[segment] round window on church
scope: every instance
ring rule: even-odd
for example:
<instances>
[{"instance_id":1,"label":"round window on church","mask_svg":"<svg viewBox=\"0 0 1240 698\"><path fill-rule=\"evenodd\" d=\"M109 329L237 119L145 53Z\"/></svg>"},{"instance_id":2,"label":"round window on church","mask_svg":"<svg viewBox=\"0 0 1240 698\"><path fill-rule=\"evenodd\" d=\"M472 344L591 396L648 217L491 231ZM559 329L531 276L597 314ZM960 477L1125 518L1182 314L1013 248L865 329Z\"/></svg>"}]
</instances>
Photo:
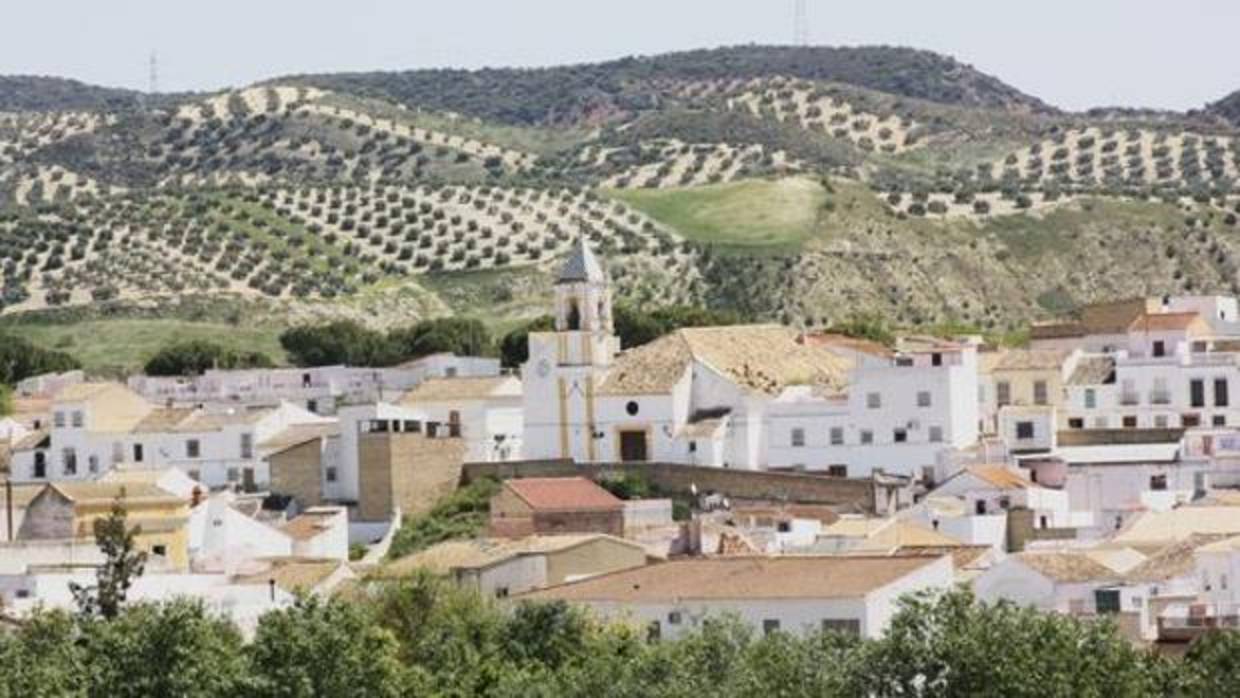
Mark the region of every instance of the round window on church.
<instances>
[{"instance_id":1,"label":"round window on church","mask_svg":"<svg viewBox=\"0 0 1240 698\"><path fill-rule=\"evenodd\" d=\"M634 416L638 414L639 408L639 404L635 401L629 401L626 406L626 411L630 416Z\"/></svg>"}]
</instances>

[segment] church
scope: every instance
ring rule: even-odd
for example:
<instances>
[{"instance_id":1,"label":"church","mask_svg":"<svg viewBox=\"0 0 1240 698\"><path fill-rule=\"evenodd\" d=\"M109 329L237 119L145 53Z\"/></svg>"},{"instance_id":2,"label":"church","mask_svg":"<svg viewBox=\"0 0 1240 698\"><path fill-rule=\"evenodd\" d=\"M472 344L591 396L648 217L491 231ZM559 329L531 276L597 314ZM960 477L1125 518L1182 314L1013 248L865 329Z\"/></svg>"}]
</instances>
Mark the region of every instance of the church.
<instances>
[{"instance_id":1,"label":"church","mask_svg":"<svg viewBox=\"0 0 1240 698\"><path fill-rule=\"evenodd\" d=\"M555 283L555 330L529 333L529 358L522 371L525 459L571 459L581 463L654 461L744 469L802 470L861 477L877 470L917 475L937 465L947 452L975 445L978 435L978 377L975 345L942 341L899 355L881 348L858 352L856 342L809 336L791 328L770 324L683 328L647 344L623 352L613 327L611 284L602 265L584 239L577 240Z\"/></svg>"}]
</instances>

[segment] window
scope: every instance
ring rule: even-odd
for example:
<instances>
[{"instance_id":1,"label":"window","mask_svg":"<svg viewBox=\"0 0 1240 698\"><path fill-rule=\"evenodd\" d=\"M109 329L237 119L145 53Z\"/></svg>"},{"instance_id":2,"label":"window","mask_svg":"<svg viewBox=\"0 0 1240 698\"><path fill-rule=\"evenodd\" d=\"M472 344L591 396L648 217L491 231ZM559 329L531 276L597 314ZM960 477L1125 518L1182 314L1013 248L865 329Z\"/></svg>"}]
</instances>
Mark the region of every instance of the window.
<instances>
[{"instance_id":1,"label":"window","mask_svg":"<svg viewBox=\"0 0 1240 698\"><path fill-rule=\"evenodd\" d=\"M1200 415L1195 413L1181 415L1181 425L1186 428L1198 427L1200 424Z\"/></svg>"},{"instance_id":2,"label":"window","mask_svg":"<svg viewBox=\"0 0 1240 698\"><path fill-rule=\"evenodd\" d=\"M987 512L987 504L985 500L979 499L975 501L975 513L978 515L985 515Z\"/></svg>"},{"instance_id":3,"label":"window","mask_svg":"<svg viewBox=\"0 0 1240 698\"><path fill-rule=\"evenodd\" d=\"M860 636L860 621L856 619L825 619L821 622L823 631L834 632L854 636Z\"/></svg>"},{"instance_id":4,"label":"window","mask_svg":"<svg viewBox=\"0 0 1240 698\"><path fill-rule=\"evenodd\" d=\"M458 373L457 367L445 367L445 377L452 378L457 377Z\"/></svg>"},{"instance_id":5,"label":"window","mask_svg":"<svg viewBox=\"0 0 1240 698\"><path fill-rule=\"evenodd\" d=\"M65 448L62 452L62 457L63 471L65 475L75 475L77 471L77 458L76 451L72 448Z\"/></svg>"},{"instance_id":6,"label":"window","mask_svg":"<svg viewBox=\"0 0 1240 698\"><path fill-rule=\"evenodd\" d=\"M84 424L84 416L83 412L79 410L76 410L71 413L71 423L74 428L81 428Z\"/></svg>"},{"instance_id":7,"label":"window","mask_svg":"<svg viewBox=\"0 0 1240 698\"><path fill-rule=\"evenodd\" d=\"M763 622L763 631L764 635L770 635L780 630L780 621L777 619L765 619Z\"/></svg>"},{"instance_id":8,"label":"window","mask_svg":"<svg viewBox=\"0 0 1240 698\"><path fill-rule=\"evenodd\" d=\"M1004 510L1008 510L1011 506L1011 502L1010 497L1006 496L1002 496L999 500L999 505L1000 509Z\"/></svg>"},{"instance_id":9,"label":"window","mask_svg":"<svg viewBox=\"0 0 1240 698\"><path fill-rule=\"evenodd\" d=\"M58 428L62 428L66 426L66 422L65 413L60 411L54 412L54 426Z\"/></svg>"},{"instance_id":10,"label":"window","mask_svg":"<svg viewBox=\"0 0 1240 698\"><path fill-rule=\"evenodd\" d=\"M200 458L200 441L196 439L190 439L186 441L186 458Z\"/></svg>"},{"instance_id":11,"label":"window","mask_svg":"<svg viewBox=\"0 0 1240 698\"><path fill-rule=\"evenodd\" d=\"M790 437L791 441L791 446L796 447L803 447L805 444L805 433L803 428L798 427L792 429Z\"/></svg>"},{"instance_id":12,"label":"window","mask_svg":"<svg viewBox=\"0 0 1240 698\"><path fill-rule=\"evenodd\" d=\"M132 450L133 456L133 460L135 463L139 463L143 462L144 451L142 443L134 443Z\"/></svg>"},{"instance_id":13,"label":"window","mask_svg":"<svg viewBox=\"0 0 1240 698\"><path fill-rule=\"evenodd\" d=\"M1044 529L1048 528L1048 518L1044 515L1039 515L1039 528Z\"/></svg>"},{"instance_id":14,"label":"window","mask_svg":"<svg viewBox=\"0 0 1240 698\"><path fill-rule=\"evenodd\" d=\"M1118 589L1097 589L1095 592L1095 610L1097 614L1112 614L1120 612L1120 593Z\"/></svg>"},{"instance_id":15,"label":"window","mask_svg":"<svg viewBox=\"0 0 1240 698\"><path fill-rule=\"evenodd\" d=\"M897 428L893 430L893 441L896 443L903 443L907 442L907 430L902 428Z\"/></svg>"},{"instance_id":16,"label":"window","mask_svg":"<svg viewBox=\"0 0 1240 698\"><path fill-rule=\"evenodd\" d=\"M1035 405L1044 405L1048 404L1048 391L1047 382L1044 380L1036 380L1033 385L1033 401Z\"/></svg>"},{"instance_id":17,"label":"window","mask_svg":"<svg viewBox=\"0 0 1240 698\"><path fill-rule=\"evenodd\" d=\"M238 468L232 467L227 469L226 478L228 482L235 482L239 480L239 472Z\"/></svg>"},{"instance_id":18,"label":"window","mask_svg":"<svg viewBox=\"0 0 1240 698\"><path fill-rule=\"evenodd\" d=\"M157 556L166 557L167 553L167 549L165 545L160 544L152 546L152 553Z\"/></svg>"},{"instance_id":19,"label":"window","mask_svg":"<svg viewBox=\"0 0 1240 698\"><path fill-rule=\"evenodd\" d=\"M830 436L830 445L844 445L844 431L842 427L832 427L829 432Z\"/></svg>"},{"instance_id":20,"label":"window","mask_svg":"<svg viewBox=\"0 0 1240 698\"><path fill-rule=\"evenodd\" d=\"M308 399L306 409L311 412L318 413L318 404L317 400L313 399Z\"/></svg>"},{"instance_id":21,"label":"window","mask_svg":"<svg viewBox=\"0 0 1240 698\"><path fill-rule=\"evenodd\" d=\"M1137 417L1133 415L1122 416L1122 424L1123 428L1137 428Z\"/></svg>"},{"instance_id":22,"label":"window","mask_svg":"<svg viewBox=\"0 0 1240 698\"><path fill-rule=\"evenodd\" d=\"M1226 415L1221 414L1217 414L1212 416L1212 426L1219 427L1226 426Z\"/></svg>"},{"instance_id":23,"label":"window","mask_svg":"<svg viewBox=\"0 0 1240 698\"><path fill-rule=\"evenodd\" d=\"M860 443L864 445L873 444L873 432L870 430L861 430L860 435Z\"/></svg>"},{"instance_id":24,"label":"window","mask_svg":"<svg viewBox=\"0 0 1240 698\"><path fill-rule=\"evenodd\" d=\"M93 473L99 473L99 460L98 455L92 454L88 456L88 472Z\"/></svg>"},{"instance_id":25,"label":"window","mask_svg":"<svg viewBox=\"0 0 1240 698\"><path fill-rule=\"evenodd\" d=\"M881 408L882 403L881 398L881 394L876 392L868 393L866 399L868 408L873 409Z\"/></svg>"},{"instance_id":26,"label":"window","mask_svg":"<svg viewBox=\"0 0 1240 698\"><path fill-rule=\"evenodd\" d=\"M46 454L42 451L36 451L34 454L33 477L42 479L46 477Z\"/></svg>"},{"instance_id":27,"label":"window","mask_svg":"<svg viewBox=\"0 0 1240 698\"><path fill-rule=\"evenodd\" d=\"M931 406L931 393L928 391L919 391L917 394L917 406L923 408Z\"/></svg>"},{"instance_id":28,"label":"window","mask_svg":"<svg viewBox=\"0 0 1240 698\"><path fill-rule=\"evenodd\" d=\"M187 474L191 479L197 482L201 482L201 471L195 469L193 470L189 470Z\"/></svg>"},{"instance_id":29,"label":"window","mask_svg":"<svg viewBox=\"0 0 1240 698\"><path fill-rule=\"evenodd\" d=\"M330 466L325 469L325 478L327 482L337 482L337 470L335 466Z\"/></svg>"},{"instance_id":30,"label":"window","mask_svg":"<svg viewBox=\"0 0 1240 698\"><path fill-rule=\"evenodd\" d=\"M1169 422L1167 415L1154 415L1154 427L1159 428L1168 428Z\"/></svg>"},{"instance_id":31,"label":"window","mask_svg":"<svg viewBox=\"0 0 1240 698\"><path fill-rule=\"evenodd\" d=\"M253 435L250 433L242 433L240 436L240 457L244 459L248 459L253 457Z\"/></svg>"},{"instance_id":32,"label":"window","mask_svg":"<svg viewBox=\"0 0 1240 698\"><path fill-rule=\"evenodd\" d=\"M943 440L943 431L941 426L930 426L928 430L928 438L930 443L941 443Z\"/></svg>"},{"instance_id":33,"label":"window","mask_svg":"<svg viewBox=\"0 0 1240 698\"><path fill-rule=\"evenodd\" d=\"M1204 381L1200 379L1192 379L1189 384L1190 390L1190 406L1195 407L1205 407Z\"/></svg>"},{"instance_id":34,"label":"window","mask_svg":"<svg viewBox=\"0 0 1240 698\"><path fill-rule=\"evenodd\" d=\"M837 465L829 465L827 469L827 475L833 477L847 477L847 465L835 464Z\"/></svg>"},{"instance_id":35,"label":"window","mask_svg":"<svg viewBox=\"0 0 1240 698\"><path fill-rule=\"evenodd\" d=\"M312 377L310 373L303 373L302 378L302 384L303 388L311 387L312 381Z\"/></svg>"},{"instance_id":36,"label":"window","mask_svg":"<svg viewBox=\"0 0 1240 698\"><path fill-rule=\"evenodd\" d=\"M1166 355L1165 345L1165 341L1161 340L1154 340L1152 347L1152 355L1155 357L1162 357Z\"/></svg>"},{"instance_id":37,"label":"window","mask_svg":"<svg viewBox=\"0 0 1240 698\"><path fill-rule=\"evenodd\" d=\"M495 587L494 593L496 598L507 598L509 595L509 588L505 586Z\"/></svg>"},{"instance_id":38,"label":"window","mask_svg":"<svg viewBox=\"0 0 1240 698\"><path fill-rule=\"evenodd\" d=\"M1165 491L1167 488L1167 476L1164 474L1159 474L1157 475L1152 475L1149 480L1149 489L1155 491Z\"/></svg>"},{"instance_id":39,"label":"window","mask_svg":"<svg viewBox=\"0 0 1240 698\"><path fill-rule=\"evenodd\" d=\"M1067 422L1069 429L1084 429L1084 420L1081 418L1069 418Z\"/></svg>"},{"instance_id":40,"label":"window","mask_svg":"<svg viewBox=\"0 0 1240 698\"><path fill-rule=\"evenodd\" d=\"M932 366L941 366L943 362L943 354L936 352L931 354L931 362Z\"/></svg>"},{"instance_id":41,"label":"window","mask_svg":"<svg viewBox=\"0 0 1240 698\"><path fill-rule=\"evenodd\" d=\"M1084 405L1086 409L1093 409L1097 407L1096 390L1091 388L1084 391Z\"/></svg>"},{"instance_id":42,"label":"window","mask_svg":"<svg viewBox=\"0 0 1240 698\"><path fill-rule=\"evenodd\" d=\"M1228 382L1226 378L1216 378L1214 381L1214 404L1218 407L1226 407L1229 405Z\"/></svg>"},{"instance_id":43,"label":"window","mask_svg":"<svg viewBox=\"0 0 1240 698\"><path fill-rule=\"evenodd\" d=\"M1016 438L1022 440L1033 439L1035 434L1034 427L1034 423L1031 421L1021 421L1016 423Z\"/></svg>"},{"instance_id":44,"label":"window","mask_svg":"<svg viewBox=\"0 0 1240 698\"><path fill-rule=\"evenodd\" d=\"M670 625L677 625L681 624L682 620L681 612L677 611L668 612L667 621Z\"/></svg>"},{"instance_id":45,"label":"window","mask_svg":"<svg viewBox=\"0 0 1240 698\"><path fill-rule=\"evenodd\" d=\"M1009 381L1000 381L996 383L996 402L997 406L1002 407L1011 404L1011 387Z\"/></svg>"}]
</instances>

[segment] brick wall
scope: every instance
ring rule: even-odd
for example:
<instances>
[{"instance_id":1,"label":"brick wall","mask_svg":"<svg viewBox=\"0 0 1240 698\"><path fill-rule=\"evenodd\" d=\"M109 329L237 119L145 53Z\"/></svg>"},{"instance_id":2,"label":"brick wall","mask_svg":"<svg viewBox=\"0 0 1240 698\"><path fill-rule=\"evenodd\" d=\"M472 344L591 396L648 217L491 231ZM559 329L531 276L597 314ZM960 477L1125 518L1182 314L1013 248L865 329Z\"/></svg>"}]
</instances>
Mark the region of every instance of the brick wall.
<instances>
[{"instance_id":1,"label":"brick wall","mask_svg":"<svg viewBox=\"0 0 1240 698\"><path fill-rule=\"evenodd\" d=\"M453 490L462 477L461 472L467 446L461 438L429 438L422 434L410 433L368 433L359 437L359 493L358 510L359 518L364 521L387 520L398 506L405 515L424 513L431 508L437 499Z\"/></svg>"},{"instance_id":2,"label":"brick wall","mask_svg":"<svg viewBox=\"0 0 1240 698\"><path fill-rule=\"evenodd\" d=\"M464 465L462 480L468 482L479 477L506 479L529 477L561 477L575 475L596 478L602 475L638 474L662 490L671 493L687 493L694 484L700 492L716 491L736 499L784 500L792 502L845 506L851 505L869 512L873 507L873 482L868 479L835 478L817 475L737 470L667 463L585 464L564 460L472 463Z\"/></svg>"},{"instance_id":3,"label":"brick wall","mask_svg":"<svg viewBox=\"0 0 1240 698\"><path fill-rule=\"evenodd\" d=\"M293 497L304 508L318 505L323 502L321 485L322 455L322 443L320 439L316 439L285 450L268 457L270 469L270 488L272 492Z\"/></svg>"}]
</instances>

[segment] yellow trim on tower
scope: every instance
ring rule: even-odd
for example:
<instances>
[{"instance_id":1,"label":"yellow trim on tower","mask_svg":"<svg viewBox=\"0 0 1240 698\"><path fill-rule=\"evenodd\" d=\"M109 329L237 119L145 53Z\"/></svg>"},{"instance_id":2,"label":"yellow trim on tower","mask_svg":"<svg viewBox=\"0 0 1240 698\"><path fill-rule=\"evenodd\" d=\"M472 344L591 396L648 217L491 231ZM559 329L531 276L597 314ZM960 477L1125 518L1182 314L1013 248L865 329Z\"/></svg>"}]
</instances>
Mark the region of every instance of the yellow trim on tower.
<instances>
[{"instance_id":1,"label":"yellow trim on tower","mask_svg":"<svg viewBox=\"0 0 1240 698\"><path fill-rule=\"evenodd\" d=\"M564 377L557 378L558 385L560 444L560 454L561 458L570 458L569 445L568 418L567 395L567 388Z\"/></svg>"}]
</instances>

